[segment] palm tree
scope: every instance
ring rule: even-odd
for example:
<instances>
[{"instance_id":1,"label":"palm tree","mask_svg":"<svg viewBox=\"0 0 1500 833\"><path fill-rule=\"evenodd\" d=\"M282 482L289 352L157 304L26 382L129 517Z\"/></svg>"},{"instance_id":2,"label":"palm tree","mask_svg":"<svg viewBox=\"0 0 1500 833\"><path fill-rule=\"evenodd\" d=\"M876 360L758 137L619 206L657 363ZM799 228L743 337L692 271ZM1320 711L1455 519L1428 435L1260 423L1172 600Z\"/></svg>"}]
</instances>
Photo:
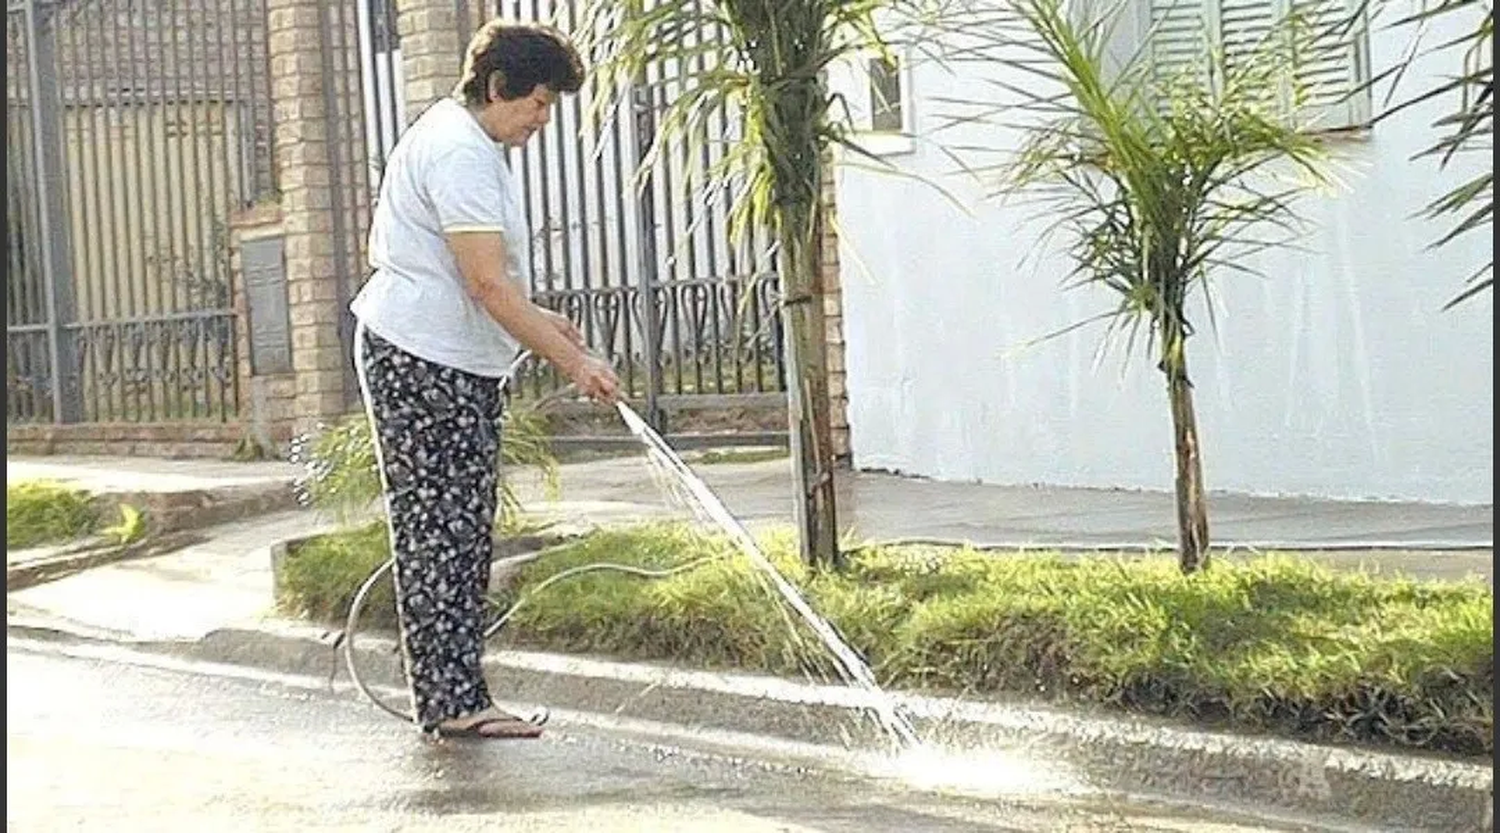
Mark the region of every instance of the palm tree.
<instances>
[{"instance_id":1,"label":"palm tree","mask_svg":"<svg viewBox=\"0 0 1500 833\"><path fill-rule=\"evenodd\" d=\"M735 178L742 184L734 218L735 229L768 228L775 234L782 287L782 305L788 373L790 435L797 476L796 510L802 555L809 564L839 566L842 561L838 545L820 270L819 223L826 157L834 145L854 147L847 124L826 84L825 69L840 59L865 50L884 51L875 14L899 10L907 0L593 0L581 28L594 68L595 103L608 102L645 75L650 66L673 66L672 82L681 92L663 114L655 141L658 150L672 140L701 141L713 131L706 120L724 110L743 117L741 137L732 139L709 179Z\"/></svg>"},{"instance_id":2,"label":"palm tree","mask_svg":"<svg viewBox=\"0 0 1500 833\"><path fill-rule=\"evenodd\" d=\"M1032 80L1005 85L1007 100L983 116L1022 124L1025 138L1013 162L1006 166L1004 190L1037 194L1051 230L1066 232L1074 267L1067 284L1103 286L1118 295L1116 305L1096 319L1109 321L1108 335L1126 335L1133 346L1144 328L1146 348L1165 378L1173 431L1180 568L1188 574L1208 564L1208 518L1187 345L1195 329L1189 301L1201 295L1207 315L1213 315L1210 277L1247 269L1244 254L1287 242L1277 233L1294 229L1296 195L1326 182L1326 153L1318 140L1297 128L1298 104L1305 97L1288 70L1307 30L1288 20L1250 50L1237 44L1231 53L1210 44L1186 71L1167 73L1151 63L1148 48L1122 59L1111 53L1112 15L1081 21L1063 0L997 0L998 11L967 27L969 36L984 41L992 59Z\"/></svg>"},{"instance_id":3,"label":"palm tree","mask_svg":"<svg viewBox=\"0 0 1500 833\"><path fill-rule=\"evenodd\" d=\"M1419 154L1419 158L1436 158L1442 167L1461 154L1479 152L1487 155L1493 152L1493 11L1489 0L1440 0L1395 20L1391 25L1415 31L1407 56L1373 81L1391 78L1393 98L1414 57L1430 52L1459 57L1457 71L1393 103L1378 119L1384 119L1429 100L1446 98L1456 102L1455 107L1433 124L1440 138ZM1431 202L1424 211L1431 218L1459 217L1451 229L1432 245L1441 247L1460 236L1491 227L1493 216L1493 170L1472 177ZM1424 36L1432 23L1472 15L1475 24L1460 36L1426 46ZM1447 309L1493 288L1493 257L1466 280L1467 287L1447 303Z\"/></svg>"}]
</instances>

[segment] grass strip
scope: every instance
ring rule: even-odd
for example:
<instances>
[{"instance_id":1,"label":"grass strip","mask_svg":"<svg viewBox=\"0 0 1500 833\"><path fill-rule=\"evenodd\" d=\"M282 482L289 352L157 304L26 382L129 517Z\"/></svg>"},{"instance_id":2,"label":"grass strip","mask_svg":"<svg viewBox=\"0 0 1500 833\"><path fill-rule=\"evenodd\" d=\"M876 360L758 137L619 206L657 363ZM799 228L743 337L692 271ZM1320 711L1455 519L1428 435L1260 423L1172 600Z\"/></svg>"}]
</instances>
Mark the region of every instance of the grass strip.
<instances>
[{"instance_id":1,"label":"grass strip","mask_svg":"<svg viewBox=\"0 0 1500 833\"><path fill-rule=\"evenodd\" d=\"M1055 553L993 553L951 548L906 546L860 549L844 573L812 575L797 561L789 533L764 538L768 555L892 687L968 695L1019 694L1312 740L1350 741L1486 756L1492 751L1493 595L1481 582L1431 582L1327 569L1303 557L1275 554L1244 561L1221 559L1203 575L1181 576L1171 555L1069 558ZM727 557L660 581L601 571L562 581L526 601L506 630L509 642L534 648L792 675L829 673L827 663L747 559L733 556L728 541L680 524L656 524L600 531L520 569L497 604L505 606L558 571L598 561L661 569L719 552ZM383 526L372 526L311 541L288 560L280 592L285 607L312 618L339 620L360 581L388 556ZM388 585L370 606L370 626L391 626L393 619Z\"/></svg>"},{"instance_id":2,"label":"grass strip","mask_svg":"<svg viewBox=\"0 0 1500 833\"><path fill-rule=\"evenodd\" d=\"M95 530L100 520L89 493L54 481L34 480L7 484L6 514L8 550L23 549L82 538Z\"/></svg>"}]
</instances>

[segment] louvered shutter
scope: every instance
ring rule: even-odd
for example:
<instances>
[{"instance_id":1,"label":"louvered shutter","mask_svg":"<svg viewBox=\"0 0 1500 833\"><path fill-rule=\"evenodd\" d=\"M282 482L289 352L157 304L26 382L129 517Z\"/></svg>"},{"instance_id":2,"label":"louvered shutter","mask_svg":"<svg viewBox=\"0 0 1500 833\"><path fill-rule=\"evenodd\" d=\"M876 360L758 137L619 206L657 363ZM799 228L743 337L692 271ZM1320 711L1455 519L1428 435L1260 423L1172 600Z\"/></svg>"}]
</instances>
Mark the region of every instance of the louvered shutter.
<instances>
[{"instance_id":1,"label":"louvered shutter","mask_svg":"<svg viewBox=\"0 0 1500 833\"><path fill-rule=\"evenodd\" d=\"M1296 78L1307 94L1306 115L1311 129L1337 129L1368 124L1371 115L1370 96L1367 84L1366 54L1362 48L1364 31L1361 9L1354 5L1362 0L1292 0L1292 10L1316 33L1316 44L1297 56L1295 64Z\"/></svg>"},{"instance_id":2,"label":"louvered shutter","mask_svg":"<svg viewBox=\"0 0 1500 833\"><path fill-rule=\"evenodd\" d=\"M1218 0L1220 8L1218 25L1228 70L1231 74L1255 60L1256 54L1271 47L1269 40L1275 33L1278 22L1284 17L1285 0ZM1288 104L1289 83L1259 90L1264 96L1260 103L1269 112L1275 112Z\"/></svg>"},{"instance_id":3,"label":"louvered shutter","mask_svg":"<svg viewBox=\"0 0 1500 833\"><path fill-rule=\"evenodd\" d=\"M1204 64L1210 44L1222 44L1230 68L1247 59L1294 9L1318 35L1316 47L1299 54L1292 70L1308 96L1302 116L1313 130L1328 130L1366 124L1370 113L1369 93L1364 84L1368 77L1362 45L1365 34L1362 22L1351 24L1360 0L1142 0L1148 5L1151 36L1149 51L1158 80L1166 80ZM1286 90L1267 90L1267 95L1285 99Z\"/></svg>"},{"instance_id":4,"label":"louvered shutter","mask_svg":"<svg viewBox=\"0 0 1500 833\"><path fill-rule=\"evenodd\" d=\"M1242 62L1250 60L1258 49L1264 48L1266 40L1273 32L1277 22L1282 16L1284 0L1219 0L1219 28L1227 63L1232 70Z\"/></svg>"},{"instance_id":5,"label":"louvered shutter","mask_svg":"<svg viewBox=\"0 0 1500 833\"><path fill-rule=\"evenodd\" d=\"M1209 47L1210 13L1214 11L1215 0L1146 0L1149 4L1149 21L1151 36L1149 47L1153 70L1159 80L1165 81L1195 70L1202 65L1202 58Z\"/></svg>"}]
</instances>

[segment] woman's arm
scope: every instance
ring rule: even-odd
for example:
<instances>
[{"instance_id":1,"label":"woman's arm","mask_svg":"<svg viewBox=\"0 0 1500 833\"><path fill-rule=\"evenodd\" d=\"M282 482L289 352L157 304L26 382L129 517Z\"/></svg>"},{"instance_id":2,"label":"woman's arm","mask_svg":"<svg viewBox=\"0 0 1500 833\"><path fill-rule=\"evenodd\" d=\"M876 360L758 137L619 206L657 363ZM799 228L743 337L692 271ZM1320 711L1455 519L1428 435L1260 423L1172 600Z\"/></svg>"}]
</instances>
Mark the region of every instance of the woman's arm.
<instances>
[{"instance_id":1,"label":"woman's arm","mask_svg":"<svg viewBox=\"0 0 1500 833\"><path fill-rule=\"evenodd\" d=\"M484 231L449 232L445 236L469 292L504 329L531 351L555 365L574 383L582 394L609 403L618 397L618 379L608 364L586 352L547 312L534 304L504 272L507 261L503 237L500 232Z\"/></svg>"}]
</instances>

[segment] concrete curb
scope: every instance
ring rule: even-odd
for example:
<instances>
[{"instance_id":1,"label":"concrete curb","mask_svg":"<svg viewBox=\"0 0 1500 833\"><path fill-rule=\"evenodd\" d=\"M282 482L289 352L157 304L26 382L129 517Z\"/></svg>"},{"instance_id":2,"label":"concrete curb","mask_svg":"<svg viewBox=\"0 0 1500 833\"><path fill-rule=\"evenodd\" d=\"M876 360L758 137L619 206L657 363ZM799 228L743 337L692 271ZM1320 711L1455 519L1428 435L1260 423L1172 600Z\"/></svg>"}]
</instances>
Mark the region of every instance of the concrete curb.
<instances>
[{"instance_id":1,"label":"concrete curb","mask_svg":"<svg viewBox=\"0 0 1500 833\"><path fill-rule=\"evenodd\" d=\"M160 492L112 492L99 494L94 499L104 518L117 517L120 504L128 504L145 511L152 528L160 533L199 529L299 507L293 481L281 482L240 485L203 489Z\"/></svg>"},{"instance_id":2,"label":"concrete curb","mask_svg":"<svg viewBox=\"0 0 1500 833\"><path fill-rule=\"evenodd\" d=\"M965 767L1024 767L1027 772L1057 768L1085 791L1140 794L1201 806L1217 806L1338 826L1373 825L1383 830L1440 831L1493 831L1491 765L1191 730L1149 721L1087 715L1020 704L993 704L934 697L902 696L920 734L959 755ZM546 704L559 709L666 723L695 729L874 751L886 748L880 733L858 710L858 693L846 688L808 685L777 678L706 672L523 651L494 651L486 660L497 700ZM194 642L130 643L134 648L291 674L348 680L329 632L298 623L267 622L256 628L221 628ZM395 640L367 633L355 642L361 677L373 687L400 687L402 676ZM46 637L99 640L99 635L13 622L11 630Z\"/></svg>"},{"instance_id":3,"label":"concrete curb","mask_svg":"<svg viewBox=\"0 0 1500 833\"><path fill-rule=\"evenodd\" d=\"M95 540L52 556L30 560L6 566L6 592L20 590L66 577L91 568L132 560L164 555L207 540L206 536L185 530L160 533L124 546Z\"/></svg>"},{"instance_id":4,"label":"concrete curb","mask_svg":"<svg viewBox=\"0 0 1500 833\"><path fill-rule=\"evenodd\" d=\"M81 571L118 562L165 554L208 540L196 531L232 522L298 508L299 504L292 482L241 485L209 489L162 492L100 492L90 498L98 516L107 524L117 521L123 504L143 511L148 532L146 538L122 547L96 535L79 541L35 548L35 553L18 551L16 561L7 560L6 591L18 590L62 578Z\"/></svg>"}]
</instances>

